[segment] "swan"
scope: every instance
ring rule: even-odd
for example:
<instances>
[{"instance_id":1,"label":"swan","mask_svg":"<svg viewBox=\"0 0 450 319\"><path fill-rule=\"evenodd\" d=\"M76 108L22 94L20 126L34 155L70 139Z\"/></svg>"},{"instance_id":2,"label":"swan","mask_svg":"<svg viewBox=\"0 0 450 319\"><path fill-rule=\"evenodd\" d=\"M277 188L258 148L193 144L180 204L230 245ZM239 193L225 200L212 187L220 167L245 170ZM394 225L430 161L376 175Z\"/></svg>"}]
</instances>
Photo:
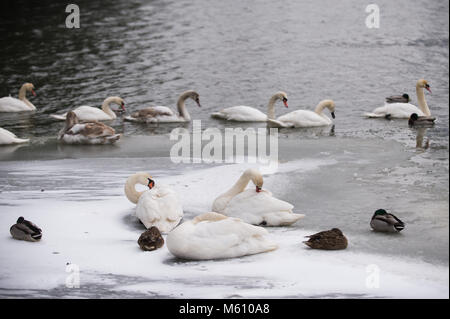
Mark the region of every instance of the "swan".
<instances>
[{"instance_id":1,"label":"swan","mask_svg":"<svg viewBox=\"0 0 450 319\"><path fill-rule=\"evenodd\" d=\"M167 236L166 241L167 248L175 257L192 260L205 260L212 259L231 258L271 251L277 249L278 245L267 238L268 233L267 230L261 227L248 224L237 218L228 217L215 212L209 212L200 215L189 221L183 223L170 232Z\"/></svg>"},{"instance_id":2,"label":"swan","mask_svg":"<svg viewBox=\"0 0 450 319\"><path fill-rule=\"evenodd\" d=\"M18 144L23 143L29 142L29 139L22 139L17 137L16 135L9 131L0 127L0 145Z\"/></svg>"},{"instance_id":3,"label":"swan","mask_svg":"<svg viewBox=\"0 0 450 319\"><path fill-rule=\"evenodd\" d=\"M132 203L137 204L136 211L136 216L144 225L147 229L153 226L157 227L160 232L165 233L169 232L178 225L183 216L183 210L174 191L168 187L160 184L156 185L152 177L147 173L141 171L130 176L125 183L125 195ZM150 187L149 189L139 193L135 188L136 183Z\"/></svg>"},{"instance_id":4,"label":"swan","mask_svg":"<svg viewBox=\"0 0 450 319\"><path fill-rule=\"evenodd\" d=\"M12 112L33 111L37 109L26 97L26 92L31 92L35 97L36 95L34 89L34 85L31 83L26 83L22 85L19 91L18 99L10 96L6 97L0 98L0 112Z\"/></svg>"},{"instance_id":5,"label":"swan","mask_svg":"<svg viewBox=\"0 0 450 319\"><path fill-rule=\"evenodd\" d=\"M177 102L177 106L178 114L170 108L163 106L157 106L149 107L133 112L131 115L124 118L127 121L147 123L163 123L184 122L188 122L192 120L187 110L185 105L185 101L190 98L196 102L199 107L201 106L199 99L199 94L193 90L189 90L182 93L179 97Z\"/></svg>"},{"instance_id":6,"label":"swan","mask_svg":"<svg viewBox=\"0 0 450 319\"><path fill-rule=\"evenodd\" d=\"M100 121L113 120L117 118L115 112L110 108L110 104L114 103L120 106L123 111L125 111L125 104L123 99L117 96L113 96L105 99L102 105L101 109L95 107L87 106L81 106L73 110L80 121ZM53 118L59 120L65 120L67 113L61 115L53 114L49 115Z\"/></svg>"},{"instance_id":7,"label":"swan","mask_svg":"<svg viewBox=\"0 0 450 319\"><path fill-rule=\"evenodd\" d=\"M323 111L326 107L330 110L332 118L335 119L335 105L334 101L330 100L322 100L316 107L315 111L303 110L297 110L281 116L274 120L268 120L269 126L276 127L312 127L325 126L333 124L333 121L325 115L324 116Z\"/></svg>"},{"instance_id":8,"label":"swan","mask_svg":"<svg viewBox=\"0 0 450 319\"><path fill-rule=\"evenodd\" d=\"M121 134L116 134L114 129L100 122L85 122L79 123L77 116L72 110L67 113L65 127L59 132L58 139L67 144L111 144L120 139Z\"/></svg>"},{"instance_id":9,"label":"swan","mask_svg":"<svg viewBox=\"0 0 450 319\"><path fill-rule=\"evenodd\" d=\"M236 106L225 108L217 112L211 114L211 117L216 118L222 119L230 121L249 122L264 122L270 119L275 119L275 113L274 106L277 100L282 100L286 108L288 107L287 101L288 101L286 92L279 91L273 95L269 101L267 115L255 108L247 106Z\"/></svg>"},{"instance_id":10,"label":"swan","mask_svg":"<svg viewBox=\"0 0 450 319\"><path fill-rule=\"evenodd\" d=\"M420 116L431 116L429 108L426 102L424 93L423 89L425 89L431 93L430 85L423 79L419 79L416 84L416 92L419 108L412 104L408 103L387 103L383 106L375 109L372 113L366 113L365 116L371 118L378 118L382 117L391 118L409 118L412 113L416 113Z\"/></svg>"},{"instance_id":11,"label":"swan","mask_svg":"<svg viewBox=\"0 0 450 319\"><path fill-rule=\"evenodd\" d=\"M290 225L305 216L301 214L295 214L292 212L293 206L291 204L273 197L271 192L262 189L263 182L263 178L260 172L254 169L247 169L241 176L234 186L225 193L216 198L212 206L212 210L225 215L239 218L248 223L255 225L280 226ZM245 189L251 179L257 188L255 189Z\"/></svg>"}]
</instances>

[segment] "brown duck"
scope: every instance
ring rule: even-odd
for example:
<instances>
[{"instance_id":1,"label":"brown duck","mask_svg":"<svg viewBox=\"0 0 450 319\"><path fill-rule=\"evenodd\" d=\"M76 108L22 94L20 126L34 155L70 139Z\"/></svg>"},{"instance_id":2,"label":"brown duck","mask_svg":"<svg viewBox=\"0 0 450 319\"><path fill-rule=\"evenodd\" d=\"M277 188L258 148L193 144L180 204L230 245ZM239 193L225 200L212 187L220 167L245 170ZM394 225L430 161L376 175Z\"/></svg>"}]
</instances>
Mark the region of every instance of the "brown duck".
<instances>
[{"instance_id":1,"label":"brown duck","mask_svg":"<svg viewBox=\"0 0 450 319\"><path fill-rule=\"evenodd\" d=\"M11 236L15 239L29 241L34 242L39 241L42 237L42 230L37 226L33 223L29 221L24 219L24 217L19 217L16 223L10 229Z\"/></svg>"},{"instance_id":2,"label":"brown duck","mask_svg":"<svg viewBox=\"0 0 450 319\"><path fill-rule=\"evenodd\" d=\"M147 230L143 233L141 235L138 240L138 243L141 249L145 251L150 251L155 250L163 246L164 244L164 240L158 228L154 226L153 226Z\"/></svg>"},{"instance_id":3,"label":"brown duck","mask_svg":"<svg viewBox=\"0 0 450 319\"><path fill-rule=\"evenodd\" d=\"M343 234L341 230L337 228L333 228L333 229L321 232L305 237L309 237L309 240L303 242L312 249L333 250L338 250L347 248L348 243L347 238Z\"/></svg>"}]
</instances>

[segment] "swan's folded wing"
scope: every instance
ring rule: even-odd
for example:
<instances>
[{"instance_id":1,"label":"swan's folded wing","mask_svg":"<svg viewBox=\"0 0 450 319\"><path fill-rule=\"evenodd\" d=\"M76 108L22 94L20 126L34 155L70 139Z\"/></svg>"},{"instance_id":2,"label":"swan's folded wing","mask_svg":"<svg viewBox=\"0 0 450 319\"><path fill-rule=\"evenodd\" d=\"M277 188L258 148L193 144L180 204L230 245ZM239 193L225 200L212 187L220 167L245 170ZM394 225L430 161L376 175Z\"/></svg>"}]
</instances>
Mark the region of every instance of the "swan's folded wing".
<instances>
[{"instance_id":1,"label":"swan's folded wing","mask_svg":"<svg viewBox=\"0 0 450 319\"><path fill-rule=\"evenodd\" d=\"M165 185L160 185L157 189L157 196L158 196L157 200L159 205L159 211L164 212L164 216L160 216L169 221L178 221L182 218L183 214L183 210L181 205L179 202L178 197L174 191L168 187L164 186Z\"/></svg>"},{"instance_id":2,"label":"swan's folded wing","mask_svg":"<svg viewBox=\"0 0 450 319\"><path fill-rule=\"evenodd\" d=\"M212 114L213 117L217 117L226 119L232 121L266 121L267 117L264 113L252 107L246 106L234 106L227 108L223 109L218 112Z\"/></svg>"},{"instance_id":3,"label":"swan's folded wing","mask_svg":"<svg viewBox=\"0 0 450 319\"><path fill-rule=\"evenodd\" d=\"M2 128L0 128L0 134L7 136L11 138L17 138L17 136L11 132Z\"/></svg>"},{"instance_id":4,"label":"swan's folded wing","mask_svg":"<svg viewBox=\"0 0 450 319\"><path fill-rule=\"evenodd\" d=\"M271 193L267 191L263 191L258 193L252 189L247 189L247 190L237 195L231 199L227 206L225 210L225 214L229 216L238 216L243 213L263 215L263 214L282 211L287 211L291 212L294 206L291 204L282 200L273 197Z\"/></svg>"},{"instance_id":5,"label":"swan's folded wing","mask_svg":"<svg viewBox=\"0 0 450 319\"><path fill-rule=\"evenodd\" d=\"M132 113L132 117L137 118L148 118L164 116L173 116L174 112L169 108L164 106L155 106L153 107L149 107L136 111Z\"/></svg>"},{"instance_id":6,"label":"swan's folded wing","mask_svg":"<svg viewBox=\"0 0 450 319\"><path fill-rule=\"evenodd\" d=\"M327 117L323 117L312 111L304 110L297 110L281 116L277 118L277 121L284 123L285 126L304 127L308 127L321 125L328 124L326 118Z\"/></svg>"}]
</instances>

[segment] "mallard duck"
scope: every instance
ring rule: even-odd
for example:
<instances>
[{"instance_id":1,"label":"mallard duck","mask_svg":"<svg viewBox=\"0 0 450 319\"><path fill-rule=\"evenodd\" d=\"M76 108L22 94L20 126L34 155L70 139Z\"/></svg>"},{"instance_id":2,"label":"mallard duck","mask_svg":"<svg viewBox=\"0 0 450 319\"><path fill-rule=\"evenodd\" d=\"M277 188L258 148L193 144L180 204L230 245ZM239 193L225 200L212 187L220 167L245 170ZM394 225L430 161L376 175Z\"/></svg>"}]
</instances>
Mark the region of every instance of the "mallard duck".
<instances>
[{"instance_id":1,"label":"mallard duck","mask_svg":"<svg viewBox=\"0 0 450 319\"><path fill-rule=\"evenodd\" d=\"M405 226L403 222L394 215L386 212L386 210L382 209L377 209L371 219L370 225L374 231L385 232L399 232L403 230Z\"/></svg>"},{"instance_id":2,"label":"mallard duck","mask_svg":"<svg viewBox=\"0 0 450 319\"><path fill-rule=\"evenodd\" d=\"M10 228L10 232L13 238L20 240L35 242L40 240L42 236L42 230L37 226L33 223L29 221L24 219L24 217L19 217L16 223Z\"/></svg>"},{"instance_id":3,"label":"mallard duck","mask_svg":"<svg viewBox=\"0 0 450 319\"><path fill-rule=\"evenodd\" d=\"M409 103L411 100L408 94L404 93L406 94L400 95L395 95L387 97L386 98L386 103L390 103L388 104L395 103Z\"/></svg>"},{"instance_id":4,"label":"mallard duck","mask_svg":"<svg viewBox=\"0 0 450 319\"><path fill-rule=\"evenodd\" d=\"M426 116L420 116L416 113L412 113L408 121L409 126L430 126L434 125L435 118L434 117Z\"/></svg>"},{"instance_id":5,"label":"mallard duck","mask_svg":"<svg viewBox=\"0 0 450 319\"><path fill-rule=\"evenodd\" d=\"M150 251L155 250L163 246L164 244L164 240L158 228L154 226L152 226L152 227L141 234L138 240L138 243L141 249L145 251Z\"/></svg>"},{"instance_id":6,"label":"mallard duck","mask_svg":"<svg viewBox=\"0 0 450 319\"><path fill-rule=\"evenodd\" d=\"M309 240L303 242L312 249L333 250L338 250L347 248L348 243L347 239L343 234L341 230L337 228L333 228L333 229L317 233L310 236L305 236L309 238Z\"/></svg>"}]
</instances>

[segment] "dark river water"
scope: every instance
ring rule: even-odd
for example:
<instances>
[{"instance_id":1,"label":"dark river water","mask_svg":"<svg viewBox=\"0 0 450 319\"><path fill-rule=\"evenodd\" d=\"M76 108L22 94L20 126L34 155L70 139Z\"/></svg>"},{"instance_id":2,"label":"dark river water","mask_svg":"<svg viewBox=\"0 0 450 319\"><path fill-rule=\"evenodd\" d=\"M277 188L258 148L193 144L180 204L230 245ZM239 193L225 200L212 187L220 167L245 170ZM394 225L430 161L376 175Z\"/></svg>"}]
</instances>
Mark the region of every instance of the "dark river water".
<instances>
[{"instance_id":1,"label":"dark river water","mask_svg":"<svg viewBox=\"0 0 450 319\"><path fill-rule=\"evenodd\" d=\"M280 89L288 93L290 109L286 110L280 102L276 110L277 115L300 108L312 110L321 99L330 98L337 102L335 134L365 137L382 136L408 139L416 135L403 122L391 125L384 121L364 120L362 114L384 104L384 96L408 92L416 105L415 84L419 78L427 78L434 93L426 95L432 114L438 117L438 124L426 133L431 140L444 147L448 145L449 51L448 1L378 1L381 16L379 29L366 28L366 4L359 1L265 1L246 2L209 0L189 1L128 1L79 1L81 26L78 30L65 28L65 3L41 1L28 5L26 1L3 1L0 17L1 44L0 49L0 96L16 95L21 84L27 81L34 83L38 96L31 99L39 110L32 114L0 114L0 125L23 137L54 138L63 124L49 118L49 114L68 110L81 105L99 106L107 96L118 95L125 99L128 112L153 104L175 107L177 98L182 91L193 88L201 94L202 109L188 102L191 118L203 120L203 126L225 127L231 124L209 118L211 113L223 107L235 105L251 105L265 111L270 96ZM151 127L127 123L119 119L109 124L127 135L167 134L174 126Z\"/></svg>"}]
</instances>

